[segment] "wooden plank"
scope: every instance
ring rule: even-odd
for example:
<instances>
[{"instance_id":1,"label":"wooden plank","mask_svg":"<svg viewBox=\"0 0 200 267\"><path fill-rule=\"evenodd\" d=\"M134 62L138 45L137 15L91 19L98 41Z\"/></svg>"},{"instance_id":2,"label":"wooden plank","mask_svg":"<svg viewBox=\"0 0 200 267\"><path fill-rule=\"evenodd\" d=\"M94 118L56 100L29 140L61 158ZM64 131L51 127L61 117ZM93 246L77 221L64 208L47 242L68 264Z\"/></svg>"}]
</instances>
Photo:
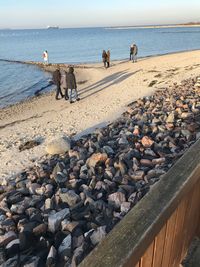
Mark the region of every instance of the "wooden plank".
<instances>
[{"instance_id":1,"label":"wooden plank","mask_svg":"<svg viewBox=\"0 0 200 267\"><path fill-rule=\"evenodd\" d=\"M200 209L200 181L197 186L194 187L196 192L195 191L196 196L195 201L195 207L193 213L194 211L194 218L193 218L196 224L196 228L195 226L193 234L196 235L198 234L199 225Z\"/></svg>"},{"instance_id":2,"label":"wooden plank","mask_svg":"<svg viewBox=\"0 0 200 267\"><path fill-rule=\"evenodd\" d=\"M193 196L191 202L192 202L192 206L190 215L188 215L190 219L190 220L187 230L188 228L187 235L187 242L186 246L188 247L192 241L192 240L197 232L198 222L198 215L199 205L198 201L199 197L199 191L197 187L194 187Z\"/></svg>"},{"instance_id":3,"label":"wooden plank","mask_svg":"<svg viewBox=\"0 0 200 267\"><path fill-rule=\"evenodd\" d=\"M154 242L152 242L152 243L148 248L142 258L142 263L140 267L152 267L153 263L154 253Z\"/></svg>"},{"instance_id":4,"label":"wooden plank","mask_svg":"<svg viewBox=\"0 0 200 267\"><path fill-rule=\"evenodd\" d=\"M159 233L155 239L154 256L153 263L153 267L156 267L161 266L163 256L164 246L166 234L167 225L166 223Z\"/></svg>"},{"instance_id":5,"label":"wooden plank","mask_svg":"<svg viewBox=\"0 0 200 267\"><path fill-rule=\"evenodd\" d=\"M191 195L192 194L188 194L183 200L179 206L178 209L177 220L175 228L175 232L174 241L172 247L171 257L170 262L171 267L177 267L181 261L181 256L183 241L183 234L185 222L185 219L187 215L187 212Z\"/></svg>"},{"instance_id":6,"label":"wooden plank","mask_svg":"<svg viewBox=\"0 0 200 267\"><path fill-rule=\"evenodd\" d=\"M184 224L182 235L182 242L181 259L182 259L186 256L187 250L189 248L186 248L186 244L187 230L188 226L190 222L190 219L188 215L190 214L192 208L192 204L191 200L193 196L193 190L191 190L188 195L188 204L186 210L186 215L185 219Z\"/></svg>"},{"instance_id":7,"label":"wooden plank","mask_svg":"<svg viewBox=\"0 0 200 267\"><path fill-rule=\"evenodd\" d=\"M200 209L199 204L200 206L199 197L199 188L198 186L194 186L194 196L193 194L194 199L193 204L193 208L191 216L190 227L191 231L189 232L191 232L191 236L189 242L191 243L192 240L195 235L197 234L199 225L198 226L199 220L199 213ZM192 226L191 224L192 221Z\"/></svg>"},{"instance_id":8,"label":"wooden plank","mask_svg":"<svg viewBox=\"0 0 200 267\"><path fill-rule=\"evenodd\" d=\"M200 140L198 140L183 156L180 160L176 162L172 168L168 172L136 206L126 215L122 221L117 224L114 228L101 243L90 254L80 265L80 267L101 267L110 266L108 267L135 266L148 247L153 241L155 237L160 231L163 226L177 207L182 199L197 182L200 178Z\"/></svg>"},{"instance_id":9,"label":"wooden plank","mask_svg":"<svg viewBox=\"0 0 200 267\"><path fill-rule=\"evenodd\" d=\"M182 260L185 256L187 252L189 246L195 234L197 227L197 223L195 220L197 219L195 219L197 211L196 208L200 209L199 208L198 197L198 190L194 190L195 186L191 192L189 202L190 203L189 207L187 211L187 215L185 229L182 236L183 240L183 243L181 256ZM198 208L196 205L198 202Z\"/></svg>"},{"instance_id":10,"label":"wooden plank","mask_svg":"<svg viewBox=\"0 0 200 267\"><path fill-rule=\"evenodd\" d=\"M199 220L197 232L197 235L200 239L200 208L199 209ZM199 182L199 186L198 184L199 192L199 198L198 203L200 203L200 180ZM200 206L200 204L198 205Z\"/></svg>"},{"instance_id":11,"label":"wooden plank","mask_svg":"<svg viewBox=\"0 0 200 267\"><path fill-rule=\"evenodd\" d=\"M167 267L169 266L170 258L172 247L173 242L174 238L175 225L177 216L177 208L174 213L172 215L167 222L167 225L166 234L164 248L162 262L161 266L163 267Z\"/></svg>"}]
</instances>

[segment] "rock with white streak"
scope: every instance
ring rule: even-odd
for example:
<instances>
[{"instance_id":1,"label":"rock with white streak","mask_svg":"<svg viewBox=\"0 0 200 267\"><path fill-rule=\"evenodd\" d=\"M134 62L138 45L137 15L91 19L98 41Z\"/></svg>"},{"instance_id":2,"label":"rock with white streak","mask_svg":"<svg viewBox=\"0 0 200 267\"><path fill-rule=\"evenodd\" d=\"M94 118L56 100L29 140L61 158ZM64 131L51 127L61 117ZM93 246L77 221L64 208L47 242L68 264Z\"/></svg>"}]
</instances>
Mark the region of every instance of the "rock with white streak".
<instances>
[{"instance_id":1,"label":"rock with white streak","mask_svg":"<svg viewBox=\"0 0 200 267\"><path fill-rule=\"evenodd\" d=\"M56 213L52 214L51 213L49 217L48 218L48 228L50 232L55 233L59 228L62 220L64 220L64 219L69 217L70 213L69 209L67 208L64 209Z\"/></svg>"},{"instance_id":2,"label":"rock with white streak","mask_svg":"<svg viewBox=\"0 0 200 267\"><path fill-rule=\"evenodd\" d=\"M126 202L126 200L125 195L121 192L115 192L117 193L110 194L108 197L108 201L110 204L114 204L115 206L115 207L119 208L122 203L125 202Z\"/></svg>"},{"instance_id":3,"label":"rock with white streak","mask_svg":"<svg viewBox=\"0 0 200 267\"><path fill-rule=\"evenodd\" d=\"M91 241L94 246L98 244L98 243L102 241L103 237L104 239L106 235L106 227L104 226L100 226L102 227L99 227L94 231L90 237L90 239Z\"/></svg>"},{"instance_id":4,"label":"rock with white streak","mask_svg":"<svg viewBox=\"0 0 200 267\"><path fill-rule=\"evenodd\" d=\"M58 249L58 253L61 258L69 257L71 256L72 248L72 237L70 233L68 236L64 238L61 244Z\"/></svg>"},{"instance_id":5,"label":"rock with white streak","mask_svg":"<svg viewBox=\"0 0 200 267\"><path fill-rule=\"evenodd\" d=\"M51 246L49 253L47 257L46 266L49 267L55 266L56 262L56 258L57 252L54 246Z\"/></svg>"}]
</instances>

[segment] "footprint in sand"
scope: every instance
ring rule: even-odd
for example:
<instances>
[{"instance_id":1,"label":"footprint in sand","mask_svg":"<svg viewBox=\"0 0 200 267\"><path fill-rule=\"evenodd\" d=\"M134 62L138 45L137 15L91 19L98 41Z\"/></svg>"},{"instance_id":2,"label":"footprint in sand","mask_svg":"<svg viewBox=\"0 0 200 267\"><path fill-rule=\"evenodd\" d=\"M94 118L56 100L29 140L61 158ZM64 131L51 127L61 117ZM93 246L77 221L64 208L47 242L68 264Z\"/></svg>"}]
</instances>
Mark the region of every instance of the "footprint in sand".
<instances>
[{"instance_id":1,"label":"footprint in sand","mask_svg":"<svg viewBox=\"0 0 200 267\"><path fill-rule=\"evenodd\" d=\"M165 70L169 72L174 72L180 69L181 68L173 68L171 69Z\"/></svg>"},{"instance_id":2,"label":"footprint in sand","mask_svg":"<svg viewBox=\"0 0 200 267\"><path fill-rule=\"evenodd\" d=\"M146 72L150 73L158 73L160 71L154 70L150 70Z\"/></svg>"},{"instance_id":3,"label":"footprint in sand","mask_svg":"<svg viewBox=\"0 0 200 267\"><path fill-rule=\"evenodd\" d=\"M152 87L154 85L159 81L156 80L154 80L150 82L148 86L148 87Z\"/></svg>"},{"instance_id":4,"label":"footprint in sand","mask_svg":"<svg viewBox=\"0 0 200 267\"><path fill-rule=\"evenodd\" d=\"M156 75L155 74L154 78L158 78L162 77L162 74L160 73Z\"/></svg>"}]
</instances>

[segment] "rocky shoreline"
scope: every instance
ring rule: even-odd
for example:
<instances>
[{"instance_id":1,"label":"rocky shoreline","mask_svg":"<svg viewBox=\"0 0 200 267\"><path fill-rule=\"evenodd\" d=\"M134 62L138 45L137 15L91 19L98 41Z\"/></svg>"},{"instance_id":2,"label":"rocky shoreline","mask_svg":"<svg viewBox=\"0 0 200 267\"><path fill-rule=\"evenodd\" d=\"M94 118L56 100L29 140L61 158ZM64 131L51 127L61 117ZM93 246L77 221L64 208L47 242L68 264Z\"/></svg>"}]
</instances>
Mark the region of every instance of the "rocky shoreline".
<instances>
[{"instance_id":1,"label":"rocky shoreline","mask_svg":"<svg viewBox=\"0 0 200 267\"><path fill-rule=\"evenodd\" d=\"M109 125L77 140L68 140L68 151L61 155L47 156L45 161L25 171L12 180L5 181L0 187L0 266L24 266L28 267L51 266L77 266L87 255L126 214L150 189L200 136L200 78L186 80L179 84L175 84L168 88L156 91L152 96L143 98L130 104L127 110L120 118Z\"/></svg>"}]
</instances>

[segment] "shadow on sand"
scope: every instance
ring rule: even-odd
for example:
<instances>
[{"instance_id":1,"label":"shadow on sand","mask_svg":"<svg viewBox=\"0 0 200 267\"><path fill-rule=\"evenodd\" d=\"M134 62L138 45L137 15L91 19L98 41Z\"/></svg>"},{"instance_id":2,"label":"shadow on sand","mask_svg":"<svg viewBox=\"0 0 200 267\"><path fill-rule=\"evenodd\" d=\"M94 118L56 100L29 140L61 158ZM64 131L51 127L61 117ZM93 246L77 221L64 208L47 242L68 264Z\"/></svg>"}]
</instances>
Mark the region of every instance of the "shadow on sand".
<instances>
[{"instance_id":1,"label":"shadow on sand","mask_svg":"<svg viewBox=\"0 0 200 267\"><path fill-rule=\"evenodd\" d=\"M131 76L142 70L143 69L141 69L134 72L129 73L128 74L126 70L121 72L118 72L108 76L97 82L80 90L79 91L79 96L82 96L81 99L84 99L93 95L99 92L116 84L118 84L125 80Z\"/></svg>"}]
</instances>

